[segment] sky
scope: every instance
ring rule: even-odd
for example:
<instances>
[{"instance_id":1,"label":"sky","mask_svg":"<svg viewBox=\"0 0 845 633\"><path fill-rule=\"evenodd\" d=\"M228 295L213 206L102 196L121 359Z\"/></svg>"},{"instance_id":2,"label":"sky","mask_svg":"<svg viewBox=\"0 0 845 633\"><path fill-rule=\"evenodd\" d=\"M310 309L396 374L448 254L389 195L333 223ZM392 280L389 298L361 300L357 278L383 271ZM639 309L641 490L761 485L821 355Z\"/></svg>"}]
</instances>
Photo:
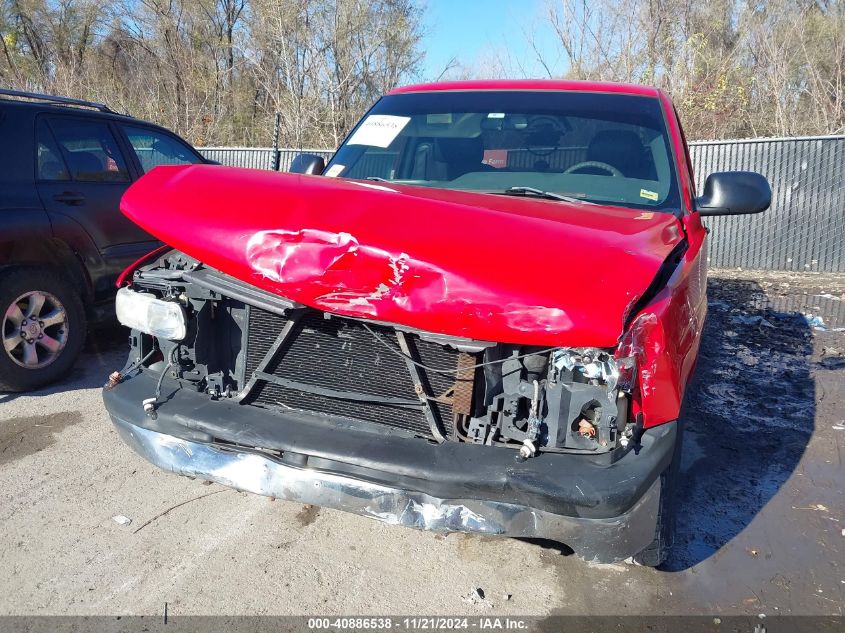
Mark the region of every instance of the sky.
<instances>
[{"instance_id":1,"label":"sky","mask_svg":"<svg viewBox=\"0 0 845 633\"><path fill-rule=\"evenodd\" d=\"M422 75L422 80L436 80L453 57L477 74L483 74L489 58L496 56L506 60L506 74L534 77L548 77L528 43L526 33L532 33L553 73L562 73L565 68L554 44L554 37L549 28L542 27L542 12L547 0L427 0L424 25L426 33L423 42L425 53Z\"/></svg>"}]
</instances>

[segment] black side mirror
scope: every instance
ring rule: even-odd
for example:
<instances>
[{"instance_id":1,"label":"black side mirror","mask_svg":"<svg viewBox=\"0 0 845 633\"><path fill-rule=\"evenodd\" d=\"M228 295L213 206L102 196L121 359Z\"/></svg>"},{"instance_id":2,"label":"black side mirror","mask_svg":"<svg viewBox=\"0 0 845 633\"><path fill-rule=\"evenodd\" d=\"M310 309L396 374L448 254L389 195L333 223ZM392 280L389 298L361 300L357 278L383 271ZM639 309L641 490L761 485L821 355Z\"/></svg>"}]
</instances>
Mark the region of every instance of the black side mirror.
<instances>
[{"instance_id":1,"label":"black side mirror","mask_svg":"<svg viewBox=\"0 0 845 633\"><path fill-rule=\"evenodd\" d=\"M695 199L696 207L702 216L709 216L751 214L763 212L770 207L772 194L770 186L766 178L756 172L715 172L706 179L702 195Z\"/></svg>"},{"instance_id":2,"label":"black side mirror","mask_svg":"<svg viewBox=\"0 0 845 633\"><path fill-rule=\"evenodd\" d=\"M321 156L310 154L299 154L292 160L289 171L295 173L313 175L321 175L325 168L325 159Z\"/></svg>"}]
</instances>

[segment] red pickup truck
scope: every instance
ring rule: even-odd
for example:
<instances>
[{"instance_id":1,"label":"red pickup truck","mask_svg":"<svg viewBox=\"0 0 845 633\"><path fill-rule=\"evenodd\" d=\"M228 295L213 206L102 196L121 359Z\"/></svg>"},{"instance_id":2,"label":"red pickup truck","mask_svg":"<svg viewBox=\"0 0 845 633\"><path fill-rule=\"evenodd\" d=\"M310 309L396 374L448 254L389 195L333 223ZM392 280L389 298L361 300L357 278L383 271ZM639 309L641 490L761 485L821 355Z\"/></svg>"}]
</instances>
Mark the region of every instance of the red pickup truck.
<instances>
[{"instance_id":1,"label":"red pickup truck","mask_svg":"<svg viewBox=\"0 0 845 633\"><path fill-rule=\"evenodd\" d=\"M557 81L484 81L402 87L381 98L354 128L328 164L316 156L300 155L291 174L203 166L157 167L127 190L120 208L133 221L171 247L125 272L116 305L119 320L132 329L129 361L104 389L105 403L121 435L137 452L165 469L261 494L359 513L385 522L425 529L550 539L564 543L585 559L660 565L671 543L672 495L682 433L679 410L696 362L706 310L706 235L701 216L763 212L770 205L771 191L763 176L746 172L712 173L697 196L683 130L666 93L643 86Z\"/></svg>"}]
</instances>

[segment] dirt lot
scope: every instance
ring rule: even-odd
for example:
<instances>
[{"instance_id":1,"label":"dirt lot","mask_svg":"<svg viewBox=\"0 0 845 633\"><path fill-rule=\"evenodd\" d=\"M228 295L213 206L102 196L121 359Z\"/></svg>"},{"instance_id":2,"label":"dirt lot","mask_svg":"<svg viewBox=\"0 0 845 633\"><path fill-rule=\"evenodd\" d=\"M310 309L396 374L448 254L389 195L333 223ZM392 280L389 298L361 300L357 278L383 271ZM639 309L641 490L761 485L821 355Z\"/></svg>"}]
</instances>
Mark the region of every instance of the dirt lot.
<instances>
[{"instance_id":1,"label":"dirt lot","mask_svg":"<svg viewBox=\"0 0 845 633\"><path fill-rule=\"evenodd\" d=\"M123 333L95 333L69 381L27 396L0 396L0 614L161 614L167 602L169 614L459 614L619 614L623 613L794 614L842 614L845 603L845 332L833 330L845 324L845 276L796 275L758 276L744 272L722 272L711 278L710 310L696 382L687 400L683 469L685 476L675 552L663 572L624 564L593 566L535 543L458 535L442 536L382 525L368 519L240 493L163 473L145 462L117 439L100 400L100 387L110 371L124 364ZM827 329L816 330L801 313L821 314ZM485 599L467 598L473 588L483 588ZM132 519L126 526L112 520L120 514Z\"/></svg>"}]
</instances>

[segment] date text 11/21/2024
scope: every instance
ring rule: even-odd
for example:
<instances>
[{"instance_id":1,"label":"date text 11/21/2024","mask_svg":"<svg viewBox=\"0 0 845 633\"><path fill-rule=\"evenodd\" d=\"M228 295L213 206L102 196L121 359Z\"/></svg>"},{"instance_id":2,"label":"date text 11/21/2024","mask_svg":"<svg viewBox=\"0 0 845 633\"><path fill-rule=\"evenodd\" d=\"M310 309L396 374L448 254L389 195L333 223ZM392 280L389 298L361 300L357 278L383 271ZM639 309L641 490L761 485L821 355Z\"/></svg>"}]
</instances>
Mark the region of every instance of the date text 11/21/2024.
<instances>
[{"instance_id":1,"label":"date text 11/21/2024","mask_svg":"<svg viewBox=\"0 0 845 633\"><path fill-rule=\"evenodd\" d=\"M309 618L307 624L308 630L318 631L323 630L393 630L408 630L412 631L431 630L474 630L483 631L506 630L525 630L529 629L529 623L523 618L499 617L477 617L473 618L463 617L420 616L416 617L393 618L389 617L357 617Z\"/></svg>"}]
</instances>

